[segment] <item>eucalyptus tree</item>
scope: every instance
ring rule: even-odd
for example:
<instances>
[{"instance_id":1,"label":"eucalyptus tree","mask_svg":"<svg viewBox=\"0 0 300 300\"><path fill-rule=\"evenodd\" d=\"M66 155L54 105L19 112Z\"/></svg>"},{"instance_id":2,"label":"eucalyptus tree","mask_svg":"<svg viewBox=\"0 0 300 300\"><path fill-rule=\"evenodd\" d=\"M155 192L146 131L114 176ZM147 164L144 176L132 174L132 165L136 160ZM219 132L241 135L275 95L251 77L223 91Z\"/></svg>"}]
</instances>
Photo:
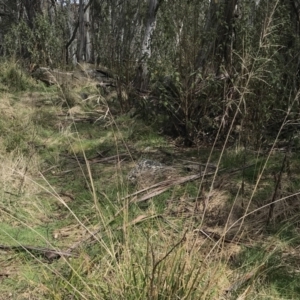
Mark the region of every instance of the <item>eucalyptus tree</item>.
<instances>
[{"instance_id":1,"label":"eucalyptus tree","mask_svg":"<svg viewBox=\"0 0 300 300\"><path fill-rule=\"evenodd\" d=\"M152 37L154 32L156 28L158 7L162 4L163 0L148 0L148 12L145 24L145 30L144 28L143 38L141 46L140 59L139 65L137 69L136 82L136 87L143 90L148 88L149 78L148 65L148 61L151 57L152 52L151 51L151 47Z\"/></svg>"}]
</instances>

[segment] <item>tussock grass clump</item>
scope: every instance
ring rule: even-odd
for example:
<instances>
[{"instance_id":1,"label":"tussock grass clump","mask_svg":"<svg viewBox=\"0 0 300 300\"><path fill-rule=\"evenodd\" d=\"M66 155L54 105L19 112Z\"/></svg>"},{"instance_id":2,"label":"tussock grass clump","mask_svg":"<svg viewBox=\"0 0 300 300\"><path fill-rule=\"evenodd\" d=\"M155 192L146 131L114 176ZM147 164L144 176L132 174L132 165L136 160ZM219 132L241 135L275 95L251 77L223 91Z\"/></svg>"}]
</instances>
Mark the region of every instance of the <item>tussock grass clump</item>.
<instances>
[{"instance_id":1,"label":"tussock grass clump","mask_svg":"<svg viewBox=\"0 0 300 300\"><path fill-rule=\"evenodd\" d=\"M32 89L36 89L38 86L36 82L29 76L27 72L18 65L18 63L11 61L2 61L4 60L0 61L1 69L0 79L1 89L4 91L12 91L17 92L24 91Z\"/></svg>"},{"instance_id":2,"label":"tussock grass clump","mask_svg":"<svg viewBox=\"0 0 300 300\"><path fill-rule=\"evenodd\" d=\"M71 90L71 88L65 85L61 85L59 89L60 91L60 93L59 94L62 100L62 105L66 107L70 108L74 107L78 102L79 104L80 97L75 93Z\"/></svg>"}]
</instances>

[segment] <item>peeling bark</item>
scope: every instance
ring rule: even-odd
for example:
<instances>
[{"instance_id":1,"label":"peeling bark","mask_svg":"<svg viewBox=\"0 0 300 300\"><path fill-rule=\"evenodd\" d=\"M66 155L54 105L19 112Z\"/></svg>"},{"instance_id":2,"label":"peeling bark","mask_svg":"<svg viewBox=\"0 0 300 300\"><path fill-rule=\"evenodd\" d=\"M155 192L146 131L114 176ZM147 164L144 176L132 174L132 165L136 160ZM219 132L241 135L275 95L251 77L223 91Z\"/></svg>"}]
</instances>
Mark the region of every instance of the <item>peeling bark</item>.
<instances>
[{"instance_id":1,"label":"peeling bark","mask_svg":"<svg viewBox=\"0 0 300 300\"><path fill-rule=\"evenodd\" d=\"M147 89L149 81L148 66L148 60L151 56L151 39L156 27L156 18L158 9L163 0L148 0L148 5L149 3L147 20L145 29L141 51L140 63L138 67L136 77L135 84L138 89L143 90Z\"/></svg>"}]
</instances>

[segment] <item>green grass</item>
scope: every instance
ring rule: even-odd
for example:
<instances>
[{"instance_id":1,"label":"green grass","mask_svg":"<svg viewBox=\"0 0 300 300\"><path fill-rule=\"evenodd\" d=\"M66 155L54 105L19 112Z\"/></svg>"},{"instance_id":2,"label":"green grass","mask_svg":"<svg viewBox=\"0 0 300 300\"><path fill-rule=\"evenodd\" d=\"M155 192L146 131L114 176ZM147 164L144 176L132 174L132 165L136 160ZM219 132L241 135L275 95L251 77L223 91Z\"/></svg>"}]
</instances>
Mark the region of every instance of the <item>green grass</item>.
<instances>
[{"instance_id":1,"label":"green grass","mask_svg":"<svg viewBox=\"0 0 300 300\"><path fill-rule=\"evenodd\" d=\"M263 296L263 292L269 293L269 296L273 295L282 299L295 299L298 297L300 289L299 279L299 275L292 266L297 261L290 257L288 258L280 247L270 250L271 244L266 247L263 243L255 247L246 249L239 254L233 267L238 268L241 273L248 273L259 266L261 266L256 275L252 279L256 285L260 287ZM245 288L242 284L236 294Z\"/></svg>"},{"instance_id":2,"label":"green grass","mask_svg":"<svg viewBox=\"0 0 300 300\"><path fill-rule=\"evenodd\" d=\"M1 74L0 83L2 116L0 120L0 155L2 163L0 169L0 200L1 244L15 246L20 244L38 247L57 247L64 251L81 241L73 251L76 257L59 259L49 263L41 253L29 253L25 251L0 250L0 266L4 276L1 280L0 295L20 299L223 299L227 289L237 282L241 282L228 296L230 300L245 295L245 299L297 299L300 292L298 271L299 223L298 193L300 180L298 155L289 155L289 168L284 169L276 200L286 196L290 197L276 203L272 220L267 224L269 206L265 207L273 197L277 177L283 162L284 154L273 152L268 159L265 154L242 150L226 149L220 161L220 173L175 186L147 200L135 204L135 193L140 191L142 187L128 183L126 176L139 158L155 159L178 168L177 178L194 174L180 167L186 161L217 163L222 150L207 147L179 148L167 137L157 133L157 128L137 119L118 114L106 114L109 104L118 109L116 103L106 103L96 89L86 87L74 89L75 96L69 95L69 91L52 87L48 88L33 84L31 79L20 75L18 69L9 74L11 66L7 66L7 73ZM17 81L24 80L24 92L11 89L4 79L14 75ZM89 93L91 100L72 103L65 100L70 96L77 98L82 91ZM70 108L74 103L79 107L73 119L70 113ZM117 160L100 161L114 155L119 156ZM243 277L250 274L249 280L241 281ZM153 191L145 190L139 197ZM89 239L90 233L96 231L95 235ZM148 181L148 187L155 183Z\"/></svg>"}]
</instances>

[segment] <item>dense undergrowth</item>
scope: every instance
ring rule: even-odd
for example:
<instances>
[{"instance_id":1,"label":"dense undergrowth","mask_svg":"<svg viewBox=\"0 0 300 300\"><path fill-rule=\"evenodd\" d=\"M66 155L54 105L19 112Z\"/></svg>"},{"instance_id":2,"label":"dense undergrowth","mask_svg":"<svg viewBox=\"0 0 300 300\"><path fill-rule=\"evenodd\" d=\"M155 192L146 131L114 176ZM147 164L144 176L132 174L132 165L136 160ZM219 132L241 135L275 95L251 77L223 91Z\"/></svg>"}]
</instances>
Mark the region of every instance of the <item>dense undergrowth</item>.
<instances>
[{"instance_id":1,"label":"dense undergrowth","mask_svg":"<svg viewBox=\"0 0 300 300\"><path fill-rule=\"evenodd\" d=\"M0 208L0 249L0 299L261 299L298 299L300 294L299 261L299 196L300 176L298 167L299 159L296 146L281 145L278 139L260 148L248 146L236 136L223 148L224 143L205 144L187 148L159 132L157 125L120 113L117 102L104 97L95 87L80 86L69 89L57 87L46 87L30 78L15 65L8 64L4 66L1 80L0 117L0 193L1 197ZM146 178L143 184L131 185L126 177L137 161L144 158L159 161L176 170L163 185ZM179 182L180 179L199 174L198 178ZM89 96L82 99L82 92Z\"/></svg>"}]
</instances>

